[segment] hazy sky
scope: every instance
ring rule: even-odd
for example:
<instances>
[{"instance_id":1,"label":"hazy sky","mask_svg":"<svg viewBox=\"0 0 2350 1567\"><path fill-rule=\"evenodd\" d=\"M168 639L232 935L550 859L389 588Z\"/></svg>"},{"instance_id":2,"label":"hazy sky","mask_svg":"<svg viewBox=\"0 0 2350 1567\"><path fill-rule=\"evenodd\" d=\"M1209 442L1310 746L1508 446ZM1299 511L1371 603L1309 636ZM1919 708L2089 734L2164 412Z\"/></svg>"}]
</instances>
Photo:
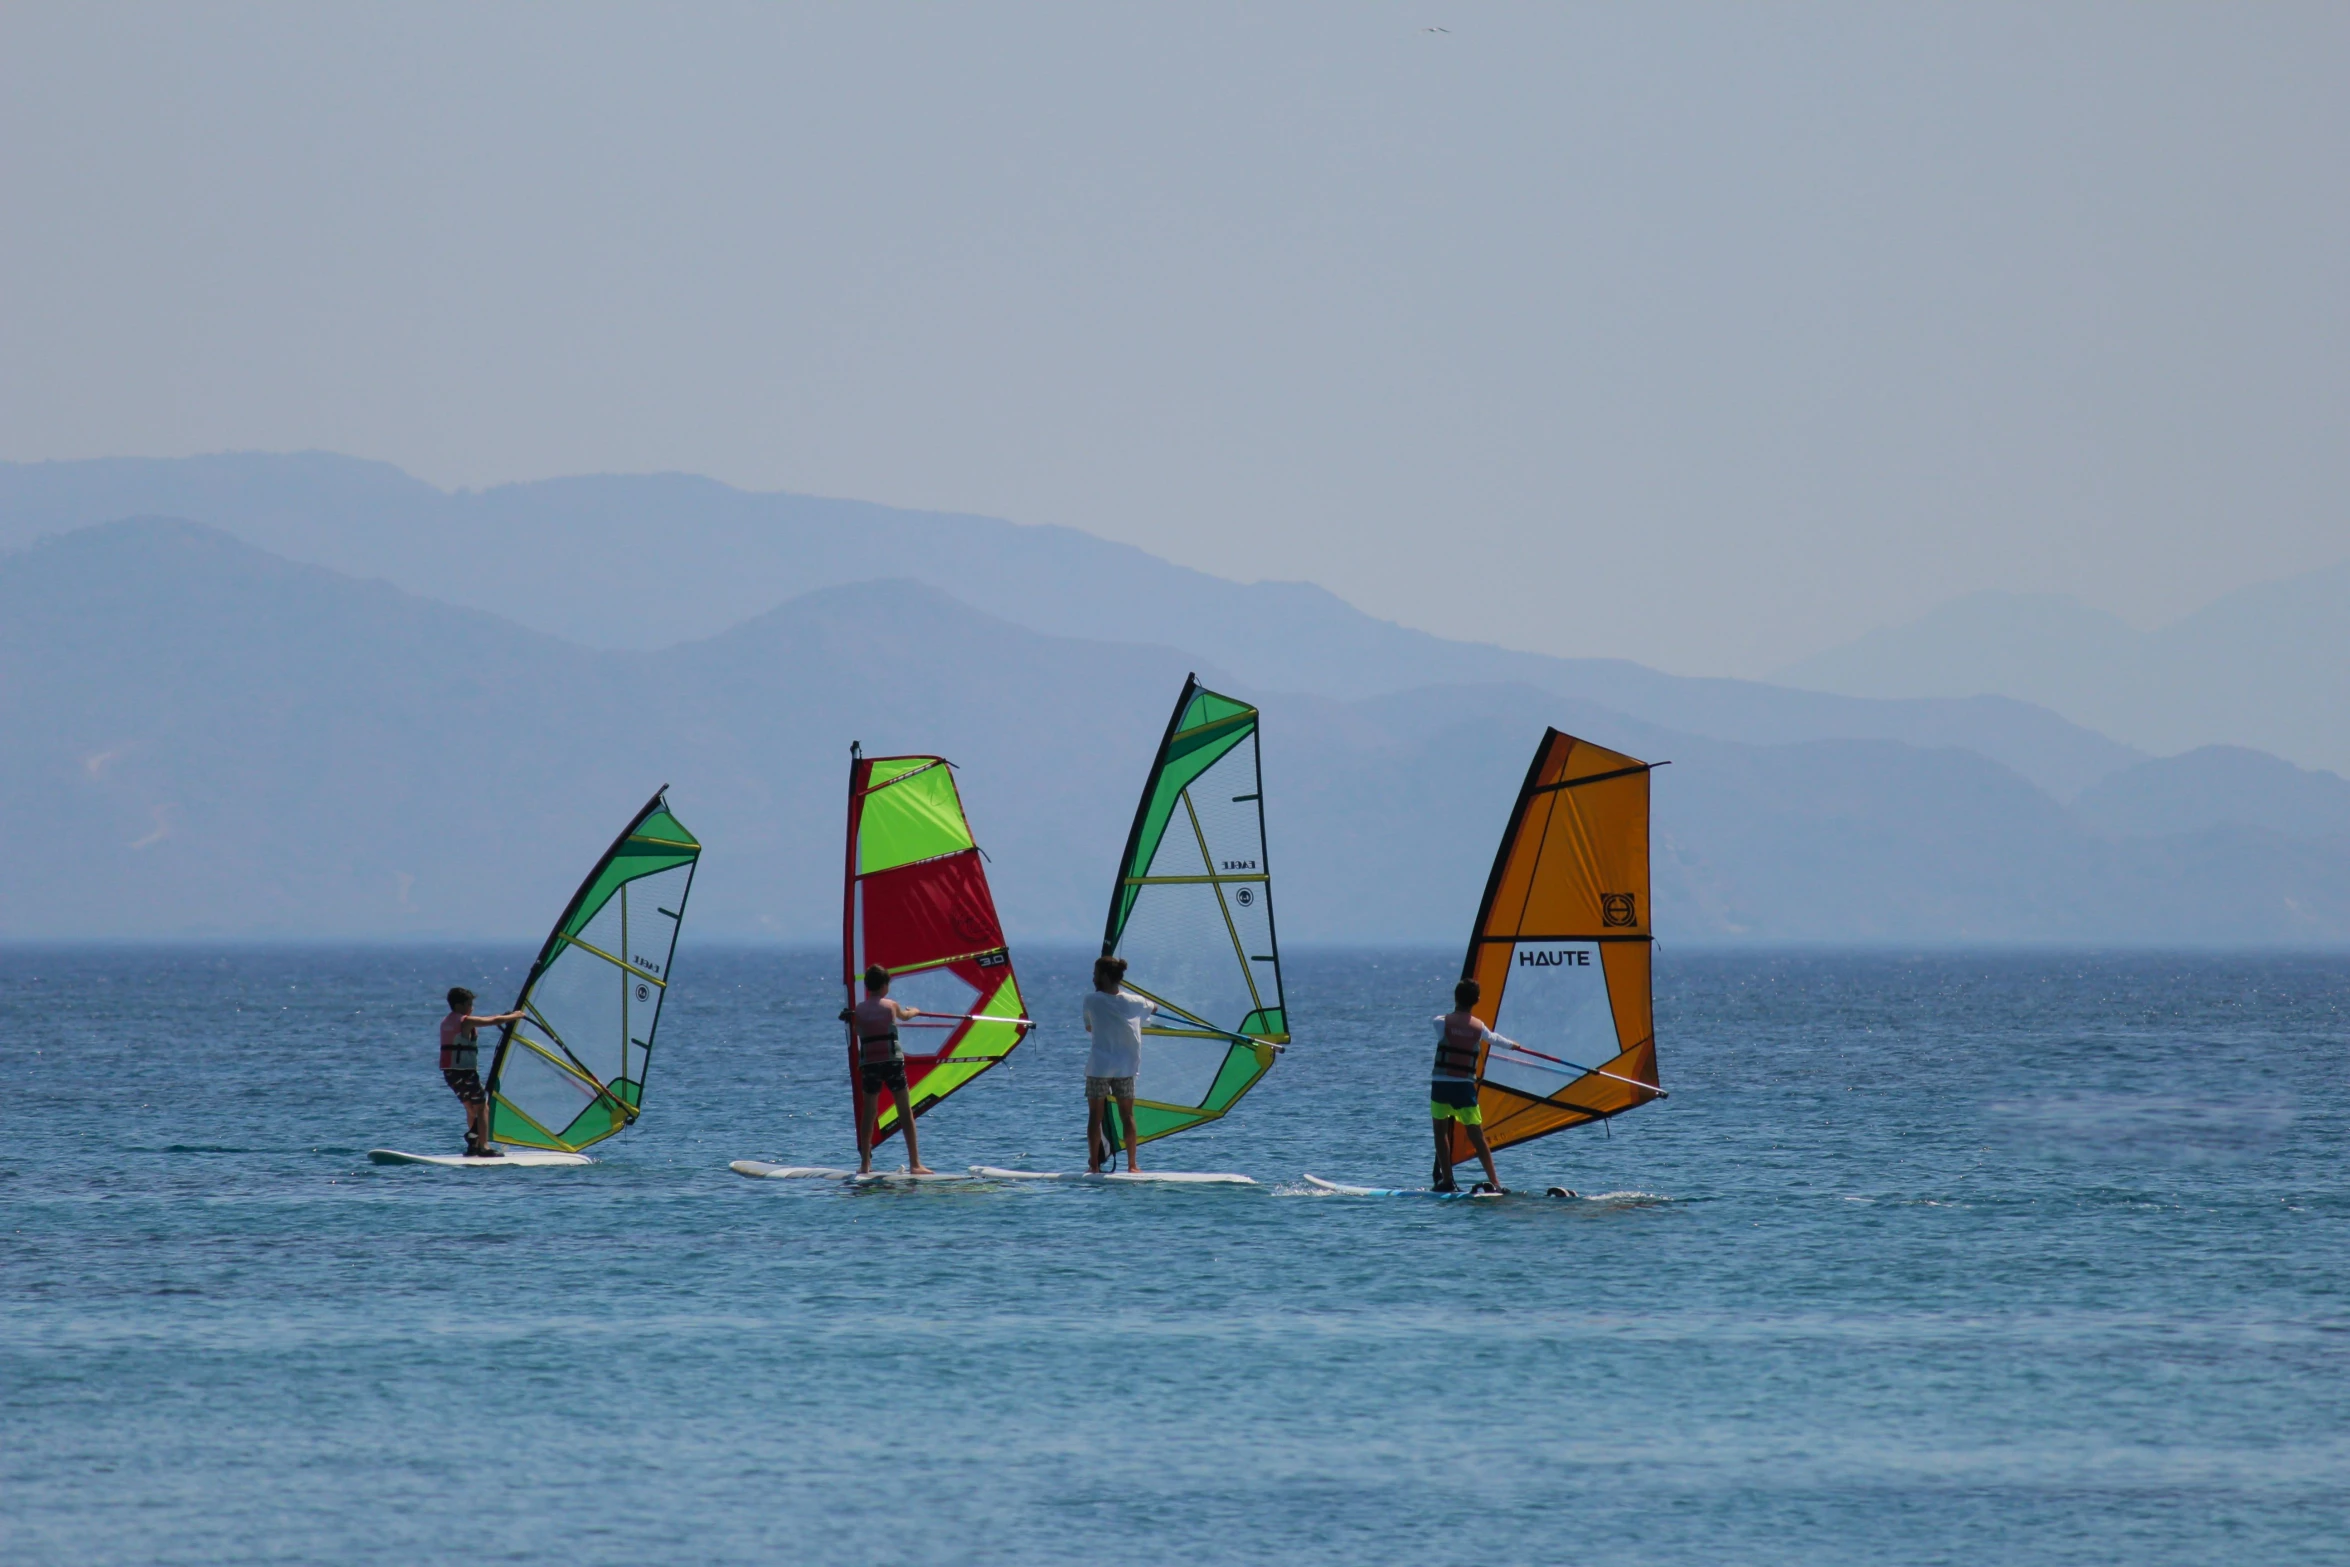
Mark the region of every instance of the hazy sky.
<instances>
[{"instance_id":1,"label":"hazy sky","mask_svg":"<svg viewBox=\"0 0 2350 1567\"><path fill-rule=\"evenodd\" d=\"M2350 6L1468 6L850 7L50 7L18 1L0 20L0 455L14 459L317 447L388 459L447 486L588 471L691 469L738 483L1070 524L1230 576L1315 579L1375 612L1446 633L1691 671L1756 673L1976 587L2066 591L2148 624L2240 584L2349 556Z\"/></svg>"}]
</instances>

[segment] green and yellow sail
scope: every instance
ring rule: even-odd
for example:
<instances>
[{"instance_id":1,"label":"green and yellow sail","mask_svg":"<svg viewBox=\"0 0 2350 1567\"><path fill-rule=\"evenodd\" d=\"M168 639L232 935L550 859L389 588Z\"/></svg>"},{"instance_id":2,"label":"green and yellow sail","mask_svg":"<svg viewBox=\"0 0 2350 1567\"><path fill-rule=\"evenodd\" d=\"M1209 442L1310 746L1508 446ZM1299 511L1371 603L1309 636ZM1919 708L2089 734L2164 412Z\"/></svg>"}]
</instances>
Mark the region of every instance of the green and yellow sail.
<instances>
[{"instance_id":1,"label":"green and yellow sail","mask_svg":"<svg viewBox=\"0 0 2350 1567\"><path fill-rule=\"evenodd\" d=\"M591 870L543 945L513 1009L525 1016L502 1031L488 1080L493 1142L577 1152L625 1128L641 1110L646 1073L700 845L667 808L664 787L642 808Z\"/></svg>"},{"instance_id":2,"label":"green and yellow sail","mask_svg":"<svg viewBox=\"0 0 2350 1567\"><path fill-rule=\"evenodd\" d=\"M1184 686L1144 786L1110 902L1101 951L1128 959L1127 988L1158 1003L1159 1013L1146 1028L1136 1091L1136 1132L1143 1142L1185 1130L1225 1115L1263 1076L1289 1038L1266 852L1257 708L1202 687L1193 676Z\"/></svg>"}]
</instances>

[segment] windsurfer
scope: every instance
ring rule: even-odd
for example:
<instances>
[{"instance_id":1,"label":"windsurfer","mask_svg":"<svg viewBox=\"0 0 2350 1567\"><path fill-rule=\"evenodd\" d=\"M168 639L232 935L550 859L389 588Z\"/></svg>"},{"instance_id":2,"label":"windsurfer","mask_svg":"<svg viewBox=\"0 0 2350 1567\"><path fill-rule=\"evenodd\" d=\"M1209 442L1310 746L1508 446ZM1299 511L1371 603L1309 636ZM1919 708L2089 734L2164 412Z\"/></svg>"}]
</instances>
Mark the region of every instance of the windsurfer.
<instances>
[{"instance_id":1,"label":"windsurfer","mask_svg":"<svg viewBox=\"0 0 2350 1567\"><path fill-rule=\"evenodd\" d=\"M1094 961L1094 990L1084 999L1083 1020L1092 1042L1086 1066L1088 1173L1099 1173L1115 1165L1117 1138L1106 1124L1108 1102L1116 1100L1129 1172L1138 1172L1134 1090L1140 1062L1142 1022L1158 1010L1150 1000L1121 989L1128 963L1123 957L1103 956Z\"/></svg>"},{"instance_id":2,"label":"windsurfer","mask_svg":"<svg viewBox=\"0 0 2350 1567\"><path fill-rule=\"evenodd\" d=\"M1482 992L1477 980L1464 979L1455 986L1456 1011L1434 1018L1437 1046L1430 1086L1430 1105L1435 1141L1434 1188L1439 1191L1454 1191L1453 1126L1462 1127L1484 1168L1489 1189L1497 1194L1504 1191L1484 1132L1476 1074L1483 1046L1512 1043L1495 1034L1471 1013Z\"/></svg>"},{"instance_id":3,"label":"windsurfer","mask_svg":"<svg viewBox=\"0 0 2350 1567\"><path fill-rule=\"evenodd\" d=\"M439 1025L440 1065L446 1082L466 1108L467 1123L465 1154L469 1157L501 1157L501 1151L489 1142L489 1108L487 1095L478 1075L478 1026L501 1026L522 1020L523 1011L493 1016L475 1016L469 1012L477 997L468 988L452 987L445 997L450 1010Z\"/></svg>"},{"instance_id":4,"label":"windsurfer","mask_svg":"<svg viewBox=\"0 0 2350 1567\"><path fill-rule=\"evenodd\" d=\"M855 1082L860 1173L870 1172L880 1091L887 1088L894 1097L907 1150L909 1174L932 1174L921 1160L898 1023L920 1016L920 1009L889 999L890 975L886 969L873 964L864 973L865 997L839 1015L854 1028L858 1063Z\"/></svg>"}]
</instances>

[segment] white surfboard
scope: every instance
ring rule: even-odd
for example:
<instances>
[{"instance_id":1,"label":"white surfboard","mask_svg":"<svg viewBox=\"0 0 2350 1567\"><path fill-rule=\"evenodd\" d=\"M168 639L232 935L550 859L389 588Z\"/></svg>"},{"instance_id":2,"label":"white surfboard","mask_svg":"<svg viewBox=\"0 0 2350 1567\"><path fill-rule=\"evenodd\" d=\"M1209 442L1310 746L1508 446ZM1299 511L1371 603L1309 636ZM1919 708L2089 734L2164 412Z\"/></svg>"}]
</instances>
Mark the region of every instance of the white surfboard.
<instances>
[{"instance_id":1,"label":"white surfboard","mask_svg":"<svg viewBox=\"0 0 2350 1567\"><path fill-rule=\"evenodd\" d=\"M1302 1179L1314 1189L1327 1194L1362 1197L1415 1197L1445 1200L1498 1199L1509 1194L1486 1191L1461 1190L1450 1192L1422 1189L1376 1188L1332 1182L1308 1173Z\"/></svg>"},{"instance_id":2,"label":"white surfboard","mask_svg":"<svg viewBox=\"0 0 2350 1567\"><path fill-rule=\"evenodd\" d=\"M1095 1173L1079 1172L1036 1172L986 1166L972 1166L974 1176L997 1180L1031 1180L1115 1184L1255 1185L1253 1178L1238 1173L1159 1171Z\"/></svg>"},{"instance_id":3,"label":"white surfboard","mask_svg":"<svg viewBox=\"0 0 2350 1567\"><path fill-rule=\"evenodd\" d=\"M762 1179L806 1179L829 1180L855 1185L972 1182L976 1176L962 1171L938 1171L916 1174L903 1170L859 1172L851 1168L791 1166L746 1159L731 1161L729 1168L743 1176Z\"/></svg>"},{"instance_id":4,"label":"white surfboard","mask_svg":"<svg viewBox=\"0 0 2350 1567\"><path fill-rule=\"evenodd\" d=\"M374 1163L388 1165L415 1164L455 1168L540 1167L589 1165L596 1162L583 1154L561 1151L516 1147L496 1157L461 1155L456 1156L420 1154L385 1148L369 1149L368 1156Z\"/></svg>"}]
</instances>

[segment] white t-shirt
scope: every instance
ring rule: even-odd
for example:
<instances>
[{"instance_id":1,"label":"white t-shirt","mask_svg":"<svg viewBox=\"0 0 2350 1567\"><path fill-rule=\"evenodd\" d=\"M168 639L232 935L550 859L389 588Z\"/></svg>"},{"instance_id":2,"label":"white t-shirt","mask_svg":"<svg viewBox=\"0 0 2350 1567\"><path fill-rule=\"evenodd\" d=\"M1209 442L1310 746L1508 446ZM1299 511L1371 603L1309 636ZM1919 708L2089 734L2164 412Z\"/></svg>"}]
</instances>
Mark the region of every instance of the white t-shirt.
<instances>
[{"instance_id":1,"label":"white t-shirt","mask_svg":"<svg viewBox=\"0 0 2350 1567\"><path fill-rule=\"evenodd\" d=\"M1093 1039L1085 1071L1091 1077L1131 1077L1139 1071L1142 1020L1156 1013L1155 1003L1123 990L1114 995L1095 990L1086 995L1083 1012L1085 1027Z\"/></svg>"}]
</instances>

